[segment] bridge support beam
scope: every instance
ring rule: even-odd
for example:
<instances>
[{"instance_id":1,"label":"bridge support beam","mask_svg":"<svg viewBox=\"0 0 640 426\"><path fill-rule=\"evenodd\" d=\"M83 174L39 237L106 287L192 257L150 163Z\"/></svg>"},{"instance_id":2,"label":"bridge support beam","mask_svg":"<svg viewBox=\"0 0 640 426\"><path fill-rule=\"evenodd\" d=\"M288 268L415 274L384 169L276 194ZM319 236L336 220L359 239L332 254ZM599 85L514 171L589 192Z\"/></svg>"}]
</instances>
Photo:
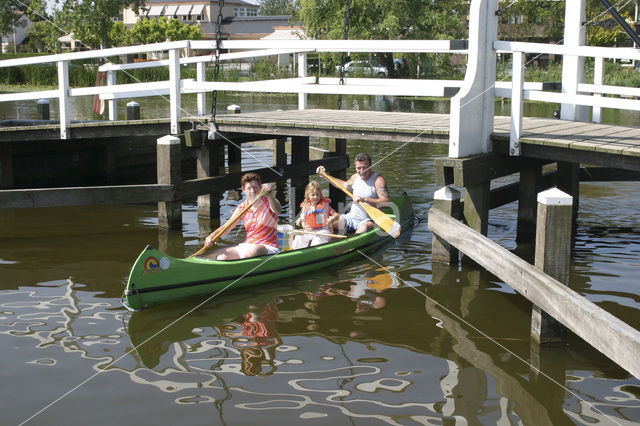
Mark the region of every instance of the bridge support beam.
<instances>
[{"instance_id":1,"label":"bridge support beam","mask_svg":"<svg viewBox=\"0 0 640 426\"><path fill-rule=\"evenodd\" d=\"M542 167L538 166L531 169L521 170L518 195L518 210L517 227L516 242L531 242L535 234L536 226L537 211L536 194L540 191L542 182Z\"/></svg>"},{"instance_id":2,"label":"bridge support beam","mask_svg":"<svg viewBox=\"0 0 640 426\"><path fill-rule=\"evenodd\" d=\"M291 139L291 164L294 166L304 164L309 162L309 137L292 136ZM291 185L293 189L294 200L290 200L291 211L296 217L300 209L300 204L304 199L304 193L306 186L309 182L309 176L305 175L299 175L291 178Z\"/></svg>"},{"instance_id":3,"label":"bridge support beam","mask_svg":"<svg viewBox=\"0 0 640 426\"><path fill-rule=\"evenodd\" d=\"M340 213L344 213L346 208L345 206L346 196L344 192L330 185L329 186L329 197L337 208L335 209ZM338 138L334 138L330 143L331 156L347 156L347 143L346 139ZM332 173L332 175L342 180L346 180L346 170L342 170Z\"/></svg>"},{"instance_id":4,"label":"bridge support beam","mask_svg":"<svg viewBox=\"0 0 640 426\"><path fill-rule=\"evenodd\" d=\"M181 181L181 143L179 137L168 135L157 140L157 180L158 184L164 184L175 185ZM182 225L182 221L181 200L171 200L158 202L158 214L159 228L180 229Z\"/></svg>"}]
</instances>

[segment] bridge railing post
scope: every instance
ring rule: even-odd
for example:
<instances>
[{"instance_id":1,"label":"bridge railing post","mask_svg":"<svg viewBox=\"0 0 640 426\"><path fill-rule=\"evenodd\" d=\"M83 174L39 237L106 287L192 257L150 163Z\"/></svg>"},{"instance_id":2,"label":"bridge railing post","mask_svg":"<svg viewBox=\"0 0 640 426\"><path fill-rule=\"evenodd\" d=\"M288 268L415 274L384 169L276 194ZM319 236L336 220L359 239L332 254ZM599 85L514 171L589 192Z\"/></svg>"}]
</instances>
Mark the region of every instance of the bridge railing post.
<instances>
[{"instance_id":1,"label":"bridge railing post","mask_svg":"<svg viewBox=\"0 0 640 426\"><path fill-rule=\"evenodd\" d=\"M180 133L180 128L178 120L181 116L180 69L180 49L174 49L169 49L169 75L170 85L169 89L170 97L170 118L171 134L175 135Z\"/></svg>"},{"instance_id":2,"label":"bridge railing post","mask_svg":"<svg viewBox=\"0 0 640 426\"><path fill-rule=\"evenodd\" d=\"M206 97L207 93L203 92L197 92L197 108L198 116L204 116L206 113ZM206 82L205 63L203 62L198 62L196 65L196 71L197 75L196 76L197 82Z\"/></svg>"},{"instance_id":3,"label":"bridge railing post","mask_svg":"<svg viewBox=\"0 0 640 426\"><path fill-rule=\"evenodd\" d=\"M117 103L116 99L109 99L107 102L109 121L113 121L117 120ZM114 86L117 84L116 77L116 71L107 71L107 86Z\"/></svg>"},{"instance_id":4,"label":"bridge railing post","mask_svg":"<svg viewBox=\"0 0 640 426\"><path fill-rule=\"evenodd\" d=\"M519 142L522 131L523 108L524 70L524 56L523 52L513 52L512 57L512 86L510 132L510 147L509 151L510 155L516 156L520 155L520 146Z\"/></svg>"},{"instance_id":5,"label":"bridge railing post","mask_svg":"<svg viewBox=\"0 0 640 426\"><path fill-rule=\"evenodd\" d=\"M67 60L57 61L58 81L59 114L60 128L60 139L69 139L70 135L67 128L70 122L70 118L69 114L70 108L69 85L69 64Z\"/></svg>"},{"instance_id":6,"label":"bridge railing post","mask_svg":"<svg viewBox=\"0 0 640 426\"><path fill-rule=\"evenodd\" d=\"M604 57L595 57L594 66L594 71L593 84L596 85L600 85L600 86L604 84ZM597 106L593 106L592 113L592 122L597 123L601 123L601 115L602 107ZM593 96L599 98L603 96L598 93L594 93Z\"/></svg>"},{"instance_id":7,"label":"bridge railing post","mask_svg":"<svg viewBox=\"0 0 640 426\"><path fill-rule=\"evenodd\" d=\"M298 53L298 77L307 77L307 53ZM298 109L303 110L307 109L308 105L308 94L300 92L298 95Z\"/></svg>"}]
</instances>

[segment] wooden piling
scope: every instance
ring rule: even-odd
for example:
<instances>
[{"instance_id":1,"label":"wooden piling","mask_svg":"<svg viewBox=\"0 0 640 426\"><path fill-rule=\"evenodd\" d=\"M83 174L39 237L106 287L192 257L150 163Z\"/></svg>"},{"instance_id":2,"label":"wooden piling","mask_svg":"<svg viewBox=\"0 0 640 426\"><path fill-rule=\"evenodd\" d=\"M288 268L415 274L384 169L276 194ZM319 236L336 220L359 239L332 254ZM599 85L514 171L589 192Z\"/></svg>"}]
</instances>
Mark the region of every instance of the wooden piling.
<instances>
[{"instance_id":1,"label":"wooden piling","mask_svg":"<svg viewBox=\"0 0 640 426\"><path fill-rule=\"evenodd\" d=\"M14 184L13 156L11 150L5 148L0 154L0 188L8 189L13 188Z\"/></svg>"},{"instance_id":2,"label":"wooden piling","mask_svg":"<svg viewBox=\"0 0 640 426\"><path fill-rule=\"evenodd\" d=\"M181 145L179 137L168 135L157 139L157 178L158 184L169 184L174 185L181 181ZM182 225L182 221L181 200L174 200L166 202L158 202L158 218L160 227L172 229L180 229Z\"/></svg>"},{"instance_id":3,"label":"wooden piling","mask_svg":"<svg viewBox=\"0 0 640 426\"><path fill-rule=\"evenodd\" d=\"M435 208L457 219L460 219L461 209L461 205L460 201L461 195L460 191L450 186L446 186L434 192L434 208ZM432 241L432 261L445 263L451 265L456 265L459 261L459 251L445 240L434 233Z\"/></svg>"},{"instance_id":4,"label":"wooden piling","mask_svg":"<svg viewBox=\"0 0 640 426\"><path fill-rule=\"evenodd\" d=\"M309 160L309 137L301 137L295 136L291 138L291 164L295 165L307 163ZM291 178L291 185L294 189L293 194L296 200L290 200L291 209L296 217L300 209L299 205L304 198L304 191L309 181L309 177L305 175L301 176L298 176Z\"/></svg>"},{"instance_id":5,"label":"wooden piling","mask_svg":"<svg viewBox=\"0 0 640 426\"><path fill-rule=\"evenodd\" d=\"M552 188L538 194L538 207L535 258L535 265L547 274L567 286L569 280L572 212L572 197L556 188ZM532 312L531 332L533 340L541 345L560 345L566 343L567 331L562 324L534 305Z\"/></svg>"},{"instance_id":6,"label":"wooden piling","mask_svg":"<svg viewBox=\"0 0 640 426\"><path fill-rule=\"evenodd\" d=\"M196 174L197 178L219 176L221 171L221 165L224 166L224 152L219 149L220 144L212 140L205 140L203 144L198 148L198 154L196 162ZM221 192L212 192L208 194L199 195L197 199L198 211L198 216L202 218L208 218L210 221L219 223L220 215L220 206Z\"/></svg>"},{"instance_id":7,"label":"wooden piling","mask_svg":"<svg viewBox=\"0 0 640 426\"><path fill-rule=\"evenodd\" d=\"M580 165L579 163L565 162L557 162L557 177L558 189L573 197L572 220L572 236L575 236L577 228L577 220L579 204L579 187Z\"/></svg>"},{"instance_id":8,"label":"wooden piling","mask_svg":"<svg viewBox=\"0 0 640 426\"><path fill-rule=\"evenodd\" d=\"M339 207L335 209L342 214L345 210L346 195L343 191L330 185L329 188L329 197L332 201L333 205ZM346 139L340 138L335 138L330 143L329 151L331 151L331 155L340 156L346 155L347 145ZM332 175L342 180L347 180L346 169L332 173Z\"/></svg>"},{"instance_id":9,"label":"wooden piling","mask_svg":"<svg viewBox=\"0 0 640 426\"><path fill-rule=\"evenodd\" d=\"M536 228L537 208L536 198L535 194L539 193L542 183L542 167L540 166L530 169L520 171L520 180L518 188L518 210L517 225L516 242L533 242Z\"/></svg>"}]
</instances>

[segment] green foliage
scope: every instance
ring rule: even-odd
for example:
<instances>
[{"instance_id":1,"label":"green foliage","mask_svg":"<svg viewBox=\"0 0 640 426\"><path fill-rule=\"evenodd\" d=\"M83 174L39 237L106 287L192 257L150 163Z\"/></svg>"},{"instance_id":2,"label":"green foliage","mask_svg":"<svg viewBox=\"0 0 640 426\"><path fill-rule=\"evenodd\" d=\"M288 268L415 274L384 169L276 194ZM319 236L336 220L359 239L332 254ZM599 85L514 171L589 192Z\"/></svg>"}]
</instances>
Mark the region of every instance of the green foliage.
<instances>
[{"instance_id":1,"label":"green foliage","mask_svg":"<svg viewBox=\"0 0 640 426\"><path fill-rule=\"evenodd\" d=\"M83 45L92 48L105 47L109 47L109 36L115 20L126 6L137 10L145 6L145 0L65 0L63 7L63 13L64 17L70 24L75 38L81 41Z\"/></svg>"},{"instance_id":2,"label":"green foliage","mask_svg":"<svg viewBox=\"0 0 640 426\"><path fill-rule=\"evenodd\" d=\"M463 17L468 13L468 2L461 0L434 0L427 2L420 0L351 0L349 16L348 39L372 39L385 40L408 39L454 39L467 37L467 31ZM308 37L318 39L343 39L345 35L345 18L348 4L343 0L303 0L294 15L294 19L303 23ZM393 74L393 58L391 53L378 54L378 61ZM339 55L322 55L320 59L332 69L342 61ZM350 59L364 59L357 55L353 55Z\"/></svg>"},{"instance_id":3,"label":"green foliage","mask_svg":"<svg viewBox=\"0 0 640 426\"><path fill-rule=\"evenodd\" d=\"M46 2L43 0L0 0L0 35L5 35L10 33L13 31L14 25L24 25L17 23L17 17L14 11L20 11L25 12L28 17L33 21L41 20L46 18Z\"/></svg>"},{"instance_id":4,"label":"green foliage","mask_svg":"<svg viewBox=\"0 0 640 426\"><path fill-rule=\"evenodd\" d=\"M620 25L616 23L610 28L605 28L596 24L606 21L613 23L612 15L608 13L602 3L598 0L587 0L585 13L587 22L593 25L587 25L587 45L594 46L619 46L624 44L630 38ZM634 10L633 2L623 3L622 8L618 10L623 18L628 22L632 21ZM619 3L613 7L621 7Z\"/></svg>"},{"instance_id":5,"label":"green foliage","mask_svg":"<svg viewBox=\"0 0 640 426\"><path fill-rule=\"evenodd\" d=\"M184 24L177 20L163 17L158 19L140 19L131 27L126 38L129 44L144 44L162 42L169 40L171 41L184 40L195 40L203 38L200 26Z\"/></svg>"},{"instance_id":6,"label":"green foliage","mask_svg":"<svg viewBox=\"0 0 640 426\"><path fill-rule=\"evenodd\" d=\"M499 26L498 37L503 40L520 41L545 42L553 42L561 40L563 36L564 26L563 19L558 19L564 17L565 1L559 1L520 0L516 2L509 0L501 0L498 5L501 13L499 17Z\"/></svg>"},{"instance_id":7,"label":"green foliage","mask_svg":"<svg viewBox=\"0 0 640 426\"><path fill-rule=\"evenodd\" d=\"M110 30L108 36L108 42L110 46L120 46L127 45L129 41L129 32L127 27L122 21L118 21L113 24Z\"/></svg>"},{"instance_id":8,"label":"green foliage","mask_svg":"<svg viewBox=\"0 0 640 426\"><path fill-rule=\"evenodd\" d=\"M33 23L33 26L28 31L28 40L25 45L20 46L21 51L28 52L35 52L42 53L46 52L51 53L57 52L59 43L57 39L59 31L50 21L38 21Z\"/></svg>"},{"instance_id":9,"label":"green foliage","mask_svg":"<svg viewBox=\"0 0 640 426\"><path fill-rule=\"evenodd\" d=\"M259 11L260 15L265 16L272 16L291 15L294 11L295 5L293 0L262 0L260 4Z\"/></svg>"},{"instance_id":10,"label":"green foliage","mask_svg":"<svg viewBox=\"0 0 640 426\"><path fill-rule=\"evenodd\" d=\"M252 69L252 77L257 80L276 79L294 77L294 73L291 70L279 67L275 58L260 58L254 62Z\"/></svg>"}]
</instances>

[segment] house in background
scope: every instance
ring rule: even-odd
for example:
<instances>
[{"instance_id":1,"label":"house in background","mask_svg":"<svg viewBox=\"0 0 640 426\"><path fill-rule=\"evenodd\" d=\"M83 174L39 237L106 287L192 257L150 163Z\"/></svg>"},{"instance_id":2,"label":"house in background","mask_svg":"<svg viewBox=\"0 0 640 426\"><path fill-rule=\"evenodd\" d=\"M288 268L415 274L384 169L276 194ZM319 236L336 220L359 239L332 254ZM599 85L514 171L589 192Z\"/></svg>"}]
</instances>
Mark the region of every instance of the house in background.
<instances>
[{"instance_id":1,"label":"house in background","mask_svg":"<svg viewBox=\"0 0 640 426\"><path fill-rule=\"evenodd\" d=\"M203 26L203 33L207 32L204 27L208 24L216 25L219 9L219 5L218 1L201 1L196 0L188 1L180 0L176 1L166 0L147 0L145 10L141 10L135 11L129 8L125 9L123 13L123 22L127 25L133 25L138 19L150 19L164 17L168 19L177 19L186 23L196 23ZM258 6L241 0L226 0L224 4L222 11L223 18L236 17L253 17L258 16Z\"/></svg>"},{"instance_id":2,"label":"house in background","mask_svg":"<svg viewBox=\"0 0 640 426\"><path fill-rule=\"evenodd\" d=\"M125 9L122 18L125 25L132 25L140 19L151 19L163 17L170 19L177 19L186 24L195 24L200 25L204 39L215 39L217 28L217 20L219 9L219 1L197 1L146 0L146 10L135 11L131 9ZM225 39L238 40L255 40L260 39L274 32L276 27L288 26L289 16L259 16L257 5L241 0L225 0L222 12L224 20L223 31Z\"/></svg>"},{"instance_id":3,"label":"house in background","mask_svg":"<svg viewBox=\"0 0 640 426\"><path fill-rule=\"evenodd\" d=\"M29 30L33 23L25 13L21 11L14 11L14 19L13 30L9 33L2 36L1 43L1 53L15 52L17 48L27 37L28 30Z\"/></svg>"}]
</instances>

